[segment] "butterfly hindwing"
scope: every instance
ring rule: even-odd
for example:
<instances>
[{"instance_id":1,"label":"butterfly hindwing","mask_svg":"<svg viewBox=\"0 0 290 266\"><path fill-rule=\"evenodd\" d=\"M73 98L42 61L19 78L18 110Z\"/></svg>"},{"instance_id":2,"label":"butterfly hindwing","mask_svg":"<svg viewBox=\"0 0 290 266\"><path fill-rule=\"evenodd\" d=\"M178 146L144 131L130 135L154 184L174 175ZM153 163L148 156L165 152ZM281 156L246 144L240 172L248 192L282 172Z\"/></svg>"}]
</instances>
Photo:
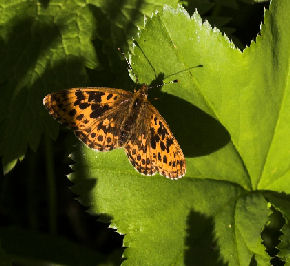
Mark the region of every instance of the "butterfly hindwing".
<instances>
[{"instance_id":1,"label":"butterfly hindwing","mask_svg":"<svg viewBox=\"0 0 290 266\"><path fill-rule=\"evenodd\" d=\"M151 106L153 110L152 113L153 113L150 125L150 145L152 156L154 161L153 163L156 169L161 175L174 179L180 178L185 175L186 169L185 161L183 153L177 141L170 130L169 127L164 119L155 108Z\"/></svg>"},{"instance_id":2,"label":"butterfly hindwing","mask_svg":"<svg viewBox=\"0 0 290 266\"><path fill-rule=\"evenodd\" d=\"M148 146L147 139L143 133L142 135L140 135L138 139L134 140L129 140L126 146L125 147L128 158L131 163L137 171L144 175L148 175L150 176L155 174L156 173L156 169L153 164L152 155L150 148L150 144Z\"/></svg>"},{"instance_id":3,"label":"butterfly hindwing","mask_svg":"<svg viewBox=\"0 0 290 266\"><path fill-rule=\"evenodd\" d=\"M171 132L166 122L156 109L149 103L142 113L142 121L136 121L137 125L133 128L138 128L131 134L135 138L130 139L125 147L129 160L136 169L136 170L145 175L153 175L157 172L164 176L174 179L180 178L185 175L185 171L186 169L184 155L178 143Z\"/></svg>"}]
</instances>

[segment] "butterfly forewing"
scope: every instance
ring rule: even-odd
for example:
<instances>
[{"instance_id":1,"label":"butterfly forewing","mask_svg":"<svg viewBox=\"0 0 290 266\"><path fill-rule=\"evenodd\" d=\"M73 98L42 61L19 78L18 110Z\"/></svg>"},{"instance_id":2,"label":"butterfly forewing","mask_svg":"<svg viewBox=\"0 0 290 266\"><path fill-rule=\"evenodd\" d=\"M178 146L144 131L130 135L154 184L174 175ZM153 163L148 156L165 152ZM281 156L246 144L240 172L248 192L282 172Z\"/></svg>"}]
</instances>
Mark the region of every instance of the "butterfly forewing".
<instances>
[{"instance_id":1,"label":"butterfly forewing","mask_svg":"<svg viewBox=\"0 0 290 266\"><path fill-rule=\"evenodd\" d=\"M52 116L61 123L73 129L77 137L92 149L101 150L109 150L120 147L119 143L118 128L123 118L120 111L127 111L129 102L132 97L132 93L120 89L102 88L96 88L76 88L50 94L44 98L44 104Z\"/></svg>"}]
</instances>

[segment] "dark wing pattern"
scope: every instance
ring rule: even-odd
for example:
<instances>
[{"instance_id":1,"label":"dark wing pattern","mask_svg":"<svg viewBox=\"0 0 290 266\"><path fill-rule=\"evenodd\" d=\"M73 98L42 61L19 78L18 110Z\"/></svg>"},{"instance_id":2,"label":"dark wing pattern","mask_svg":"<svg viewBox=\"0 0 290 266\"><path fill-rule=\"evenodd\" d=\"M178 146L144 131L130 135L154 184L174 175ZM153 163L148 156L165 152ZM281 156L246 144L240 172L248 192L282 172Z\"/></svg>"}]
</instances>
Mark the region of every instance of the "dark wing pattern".
<instances>
[{"instance_id":1,"label":"dark wing pattern","mask_svg":"<svg viewBox=\"0 0 290 266\"><path fill-rule=\"evenodd\" d=\"M125 146L126 152L130 161L137 171L145 175L153 175L157 172L166 177L173 179L178 179L185 175L186 170L185 159L182 151L176 139L175 139L163 117L159 113L148 101L147 104L140 112L142 116L136 120L136 124L133 128L132 137L130 138Z\"/></svg>"},{"instance_id":2,"label":"dark wing pattern","mask_svg":"<svg viewBox=\"0 0 290 266\"><path fill-rule=\"evenodd\" d=\"M123 120L122 112L128 109L129 102L132 97L132 93L119 89L97 87L93 88L76 88L50 94L49 94L44 98L43 103L53 117L61 123L73 129L76 136L88 146L93 149L98 150L110 150L120 147L119 142L119 127Z\"/></svg>"}]
</instances>

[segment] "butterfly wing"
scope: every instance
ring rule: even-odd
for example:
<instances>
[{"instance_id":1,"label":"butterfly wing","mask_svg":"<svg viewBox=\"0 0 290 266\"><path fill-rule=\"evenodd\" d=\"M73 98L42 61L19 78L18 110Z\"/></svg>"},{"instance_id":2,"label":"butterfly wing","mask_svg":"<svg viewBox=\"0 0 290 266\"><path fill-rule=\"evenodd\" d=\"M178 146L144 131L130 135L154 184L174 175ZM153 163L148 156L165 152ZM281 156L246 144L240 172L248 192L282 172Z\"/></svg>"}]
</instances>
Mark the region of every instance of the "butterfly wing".
<instances>
[{"instance_id":1,"label":"butterfly wing","mask_svg":"<svg viewBox=\"0 0 290 266\"><path fill-rule=\"evenodd\" d=\"M185 175L186 169L185 159L182 151L176 139L175 139L163 117L159 113L148 101L147 104L141 111L142 117L138 117L132 137L125 146L128 157L133 166L141 173L145 175L153 175L157 172L166 177L173 179L180 178Z\"/></svg>"},{"instance_id":2,"label":"butterfly wing","mask_svg":"<svg viewBox=\"0 0 290 266\"><path fill-rule=\"evenodd\" d=\"M132 93L119 89L97 87L93 88L76 88L49 94L43 99L43 103L53 117L61 123L73 129L76 136L88 146L93 149L100 150L110 150L120 147L119 142L118 126L122 123L123 118L122 113L128 109L129 102L132 96Z\"/></svg>"}]
</instances>

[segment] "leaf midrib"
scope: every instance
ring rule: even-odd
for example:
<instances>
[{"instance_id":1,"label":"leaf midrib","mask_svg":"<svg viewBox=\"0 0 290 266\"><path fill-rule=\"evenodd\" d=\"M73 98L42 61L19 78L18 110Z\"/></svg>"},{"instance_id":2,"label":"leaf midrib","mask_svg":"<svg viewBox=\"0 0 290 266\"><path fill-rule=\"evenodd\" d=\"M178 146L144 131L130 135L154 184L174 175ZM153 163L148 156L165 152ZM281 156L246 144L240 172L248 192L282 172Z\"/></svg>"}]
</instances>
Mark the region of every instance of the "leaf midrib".
<instances>
[{"instance_id":1,"label":"leaf midrib","mask_svg":"<svg viewBox=\"0 0 290 266\"><path fill-rule=\"evenodd\" d=\"M239 151L233 139L231 137L231 140L236 151L241 161L241 163L244 169L249 182L250 186L253 187L252 181L250 177L249 172ZM196 86L197 91L198 89L199 94L204 100L205 103L209 108L218 120L219 121L221 122L222 121L217 114L217 113L212 104L207 99L201 91L200 91L198 86ZM169 31L161 19L158 20L163 23L161 23L161 24L167 34L168 37L170 41L174 44L174 43L169 32ZM186 70L189 66L185 65L184 62L185 61L179 60ZM178 60L180 57L179 53L178 55L176 48L174 51ZM189 20L191 24L192 21L192 18L190 16ZM196 79L195 81L192 75L191 76L191 77L196 84ZM222 124L224 125L223 122Z\"/></svg>"},{"instance_id":2,"label":"leaf midrib","mask_svg":"<svg viewBox=\"0 0 290 266\"><path fill-rule=\"evenodd\" d=\"M257 181L257 188L259 185L260 181L264 178L265 168L266 165L269 159L269 154L271 151L272 146L274 141L275 136L278 129L279 124L282 110L285 103L286 88L288 87L289 82L287 78L288 76L289 78L289 64L288 62L286 72L286 80L282 95L281 100L281 102L279 106L279 110L277 114L277 117L276 122L273 128L272 135L268 149L266 154L260 176ZM281 177L280 175L279 179ZM272 181L271 183L273 183ZM289 62L289 59L288 61Z\"/></svg>"}]
</instances>

